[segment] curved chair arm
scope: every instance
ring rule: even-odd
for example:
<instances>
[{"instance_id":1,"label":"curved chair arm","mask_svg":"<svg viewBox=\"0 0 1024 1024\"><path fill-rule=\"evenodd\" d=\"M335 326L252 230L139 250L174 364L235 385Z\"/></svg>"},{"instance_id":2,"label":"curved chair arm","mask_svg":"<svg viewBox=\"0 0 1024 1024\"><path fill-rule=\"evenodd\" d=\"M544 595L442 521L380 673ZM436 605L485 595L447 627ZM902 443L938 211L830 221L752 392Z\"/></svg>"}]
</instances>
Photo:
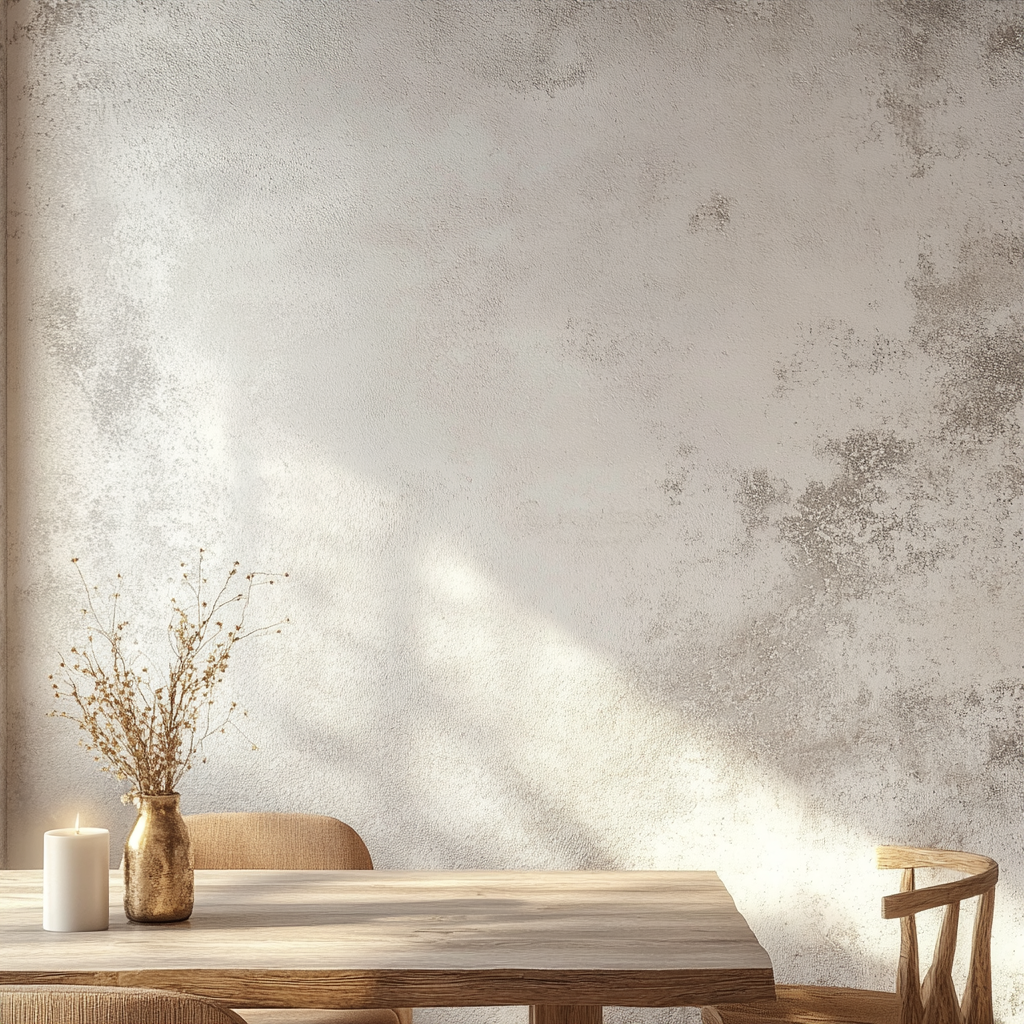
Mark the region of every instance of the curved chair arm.
<instances>
[{"instance_id":1,"label":"curved chair arm","mask_svg":"<svg viewBox=\"0 0 1024 1024\"><path fill-rule=\"evenodd\" d=\"M919 889L914 889L883 897L882 902L882 915L884 919L904 918L922 911L948 905L983 894L994 888L998 879L998 863L984 855L953 851L907 847L877 847L876 852L878 868L909 869L921 867L944 868L971 873L969 877L946 883Z\"/></svg>"}]
</instances>

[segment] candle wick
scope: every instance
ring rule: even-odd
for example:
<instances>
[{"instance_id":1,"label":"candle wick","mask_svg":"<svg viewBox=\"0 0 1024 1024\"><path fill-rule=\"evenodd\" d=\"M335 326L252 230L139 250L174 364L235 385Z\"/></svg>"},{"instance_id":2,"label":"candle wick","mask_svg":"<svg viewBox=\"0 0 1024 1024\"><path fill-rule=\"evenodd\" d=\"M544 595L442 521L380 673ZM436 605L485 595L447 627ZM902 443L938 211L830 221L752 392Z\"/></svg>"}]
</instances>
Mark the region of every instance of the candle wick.
<instances>
[{"instance_id":1,"label":"candle wick","mask_svg":"<svg viewBox=\"0 0 1024 1024\"><path fill-rule=\"evenodd\" d=\"M79 825L80 819L80 814L76 814L75 830L76 834L80 834L80 829Z\"/></svg>"}]
</instances>

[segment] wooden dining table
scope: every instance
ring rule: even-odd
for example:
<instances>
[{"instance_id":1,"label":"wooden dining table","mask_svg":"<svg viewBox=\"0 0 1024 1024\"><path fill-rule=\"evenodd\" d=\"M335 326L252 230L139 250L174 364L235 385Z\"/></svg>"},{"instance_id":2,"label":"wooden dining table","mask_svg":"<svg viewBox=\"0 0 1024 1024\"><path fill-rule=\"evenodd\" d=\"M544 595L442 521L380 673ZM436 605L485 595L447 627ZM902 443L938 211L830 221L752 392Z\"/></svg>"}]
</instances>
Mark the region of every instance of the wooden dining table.
<instances>
[{"instance_id":1,"label":"wooden dining table","mask_svg":"<svg viewBox=\"0 0 1024 1024\"><path fill-rule=\"evenodd\" d=\"M533 1024L599 1024L604 1005L663 1007L773 999L774 979L771 962L714 871L231 871L196 871L194 912L188 920L171 924L139 924L124 918L121 873L111 872L110 926L108 931L61 933L42 930L42 872L0 871L0 984L89 984L173 989L213 997L232 1007L352 1007L529 1005Z\"/></svg>"}]
</instances>

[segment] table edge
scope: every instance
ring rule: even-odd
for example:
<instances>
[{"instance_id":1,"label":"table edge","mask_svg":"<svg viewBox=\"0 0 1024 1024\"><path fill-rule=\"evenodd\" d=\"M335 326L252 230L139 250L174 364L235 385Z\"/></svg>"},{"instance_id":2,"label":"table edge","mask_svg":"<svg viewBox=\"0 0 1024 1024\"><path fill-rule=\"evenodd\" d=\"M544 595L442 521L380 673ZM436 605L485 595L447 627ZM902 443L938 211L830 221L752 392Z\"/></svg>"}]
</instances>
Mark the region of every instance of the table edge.
<instances>
[{"instance_id":1,"label":"table edge","mask_svg":"<svg viewBox=\"0 0 1024 1024\"><path fill-rule=\"evenodd\" d=\"M0 970L0 984L60 984L169 989L207 996L232 1007L265 1008L367 1008L405 1006L588 1005L653 1007L700 1006L723 1002L741 1002L775 998L774 974L771 968L699 968L647 971L625 970L558 970L499 968L480 970L424 970L402 969L363 970L163 969L53 972Z\"/></svg>"}]
</instances>

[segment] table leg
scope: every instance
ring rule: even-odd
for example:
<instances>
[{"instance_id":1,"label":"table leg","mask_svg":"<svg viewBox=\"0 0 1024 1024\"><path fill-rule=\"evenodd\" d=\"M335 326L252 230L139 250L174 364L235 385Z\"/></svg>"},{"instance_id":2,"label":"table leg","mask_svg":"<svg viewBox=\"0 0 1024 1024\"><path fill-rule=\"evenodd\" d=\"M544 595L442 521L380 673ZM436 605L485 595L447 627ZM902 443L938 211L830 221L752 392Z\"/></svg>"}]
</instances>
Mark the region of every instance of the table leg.
<instances>
[{"instance_id":1,"label":"table leg","mask_svg":"<svg viewBox=\"0 0 1024 1024\"><path fill-rule=\"evenodd\" d=\"M603 1007L590 1005L556 1004L530 1005L529 1024L602 1024Z\"/></svg>"}]
</instances>

